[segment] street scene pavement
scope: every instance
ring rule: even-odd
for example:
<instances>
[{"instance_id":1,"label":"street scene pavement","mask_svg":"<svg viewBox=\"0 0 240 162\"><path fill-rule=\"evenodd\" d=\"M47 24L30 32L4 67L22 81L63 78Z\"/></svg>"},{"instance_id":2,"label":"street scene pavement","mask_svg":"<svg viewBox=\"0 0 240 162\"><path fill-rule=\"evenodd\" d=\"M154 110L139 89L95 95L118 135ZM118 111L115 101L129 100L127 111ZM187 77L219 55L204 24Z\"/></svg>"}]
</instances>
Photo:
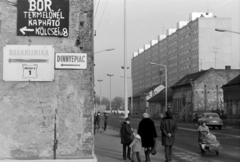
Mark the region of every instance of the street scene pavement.
<instances>
[{"instance_id":1,"label":"street scene pavement","mask_svg":"<svg viewBox=\"0 0 240 162\"><path fill-rule=\"evenodd\" d=\"M107 130L101 133L97 132L95 135L95 152L98 162L121 162L123 161L122 154L122 146L120 142L120 139L119 132L116 128L112 127L108 127ZM164 162L165 160L163 147L159 145L161 144L158 141L157 154L155 155L151 155L151 162ZM141 155L141 159L143 162L145 161L144 152L142 149ZM172 162L177 162L176 160L172 160Z\"/></svg>"},{"instance_id":2,"label":"street scene pavement","mask_svg":"<svg viewBox=\"0 0 240 162\"><path fill-rule=\"evenodd\" d=\"M214 153L207 152L202 157L199 146L197 143L197 135L196 131L197 125L192 123L178 123L178 127L175 144L173 148L173 162L235 162L239 162L240 156L239 154L240 150L240 131L239 127L225 127L221 130L217 130L210 129L211 133L217 136L218 140L224 148L220 150L219 156ZM120 142L120 138L119 134L120 124L125 118L122 116L111 116L110 114L108 122L108 127L106 131L101 133L97 132L95 136L95 153L99 162L115 162L122 161L122 146ZM161 133L159 127L159 120L154 120L158 136L157 151L157 155L151 155L151 162L158 162L165 161L164 148L161 144ZM131 126L137 129L139 124L140 118L132 118L131 122ZM144 162L145 160L144 156L144 152L142 149L141 156L141 160Z\"/></svg>"}]
</instances>

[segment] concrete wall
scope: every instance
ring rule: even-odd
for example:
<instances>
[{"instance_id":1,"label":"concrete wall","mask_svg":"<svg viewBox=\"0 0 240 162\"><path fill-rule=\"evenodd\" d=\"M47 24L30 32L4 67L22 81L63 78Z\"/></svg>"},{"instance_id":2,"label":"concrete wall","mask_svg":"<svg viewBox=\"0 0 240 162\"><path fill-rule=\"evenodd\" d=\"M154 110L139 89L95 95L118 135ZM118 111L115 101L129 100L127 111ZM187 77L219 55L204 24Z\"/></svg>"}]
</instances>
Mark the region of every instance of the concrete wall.
<instances>
[{"instance_id":1,"label":"concrete wall","mask_svg":"<svg viewBox=\"0 0 240 162\"><path fill-rule=\"evenodd\" d=\"M93 67L93 14L93 0L69 0L70 11L69 16L69 37L65 38L51 37L25 37L16 35L17 13L16 0L10 0L8 4L0 0L0 81L0 159L34 159L38 158L45 159L53 159L54 123L55 110L57 111L56 116L57 140L58 138L57 158L93 158L93 134L92 127L93 97L93 78L94 74ZM17 82L3 81L3 45L29 45L53 45L56 52L83 53L87 53L87 70L55 70L54 81L50 82Z\"/></svg>"}]
</instances>

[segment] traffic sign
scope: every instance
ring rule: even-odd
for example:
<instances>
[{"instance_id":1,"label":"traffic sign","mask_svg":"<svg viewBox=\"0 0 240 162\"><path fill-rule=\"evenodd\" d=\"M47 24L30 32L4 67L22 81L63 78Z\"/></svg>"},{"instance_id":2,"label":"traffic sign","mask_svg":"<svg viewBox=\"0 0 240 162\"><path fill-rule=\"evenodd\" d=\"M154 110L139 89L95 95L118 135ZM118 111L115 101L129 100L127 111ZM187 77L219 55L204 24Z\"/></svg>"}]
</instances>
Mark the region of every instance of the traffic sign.
<instances>
[{"instance_id":1,"label":"traffic sign","mask_svg":"<svg viewBox=\"0 0 240 162\"><path fill-rule=\"evenodd\" d=\"M54 50L53 46L47 45L46 46L42 45L7 45L3 47L3 80L6 81L53 81L54 79Z\"/></svg>"},{"instance_id":2,"label":"traffic sign","mask_svg":"<svg viewBox=\"0 0 240 162\"><path fill-rule=\"evenodd\" d=\"M56 53L55 56L55 69L86 69L87 67L87 54L85 53Z\"/></svg>"},{"instance_id":3,"label":"traffic sign","mask_svg":"<svg viewBox=\"0 0 240 162\"><path fill-rule=\"evenodd\" d=\"M18 0L17 9L18 9L17 20L17 35L20 36L49 36L64 37L68 37L69 33L69 0Z\"/></svg>"}]
</instances>

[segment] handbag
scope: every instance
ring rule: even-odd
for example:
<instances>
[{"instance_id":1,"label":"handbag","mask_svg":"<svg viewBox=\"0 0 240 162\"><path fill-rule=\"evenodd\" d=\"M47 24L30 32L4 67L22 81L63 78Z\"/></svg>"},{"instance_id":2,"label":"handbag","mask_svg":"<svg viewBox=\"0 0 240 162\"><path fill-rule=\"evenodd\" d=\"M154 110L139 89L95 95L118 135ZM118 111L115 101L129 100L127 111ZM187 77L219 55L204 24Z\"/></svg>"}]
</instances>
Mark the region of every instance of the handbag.
<instances>
[{"instance_id":1,"label":"handbag","mask_svg":"<svg viewBox=\"0 0 240 162\"><path fill-rule=\"evenodd\" d=\"M156 152L156 147L154 147L156 146L152 147L151 152L152 155L156 155L157 151Z\"/></svg>"},{"instance_id":2,"label":"handbag","mask_svg":"<svg viewBox=\"0 0 240 162\"><path fill-rule=\"evenodd\" d=\"M152 155L156 155L157 151L156 149L157 145L157 143L155 139L154 145L151 149L151 153Z\"/></svg>"}]
</instances>

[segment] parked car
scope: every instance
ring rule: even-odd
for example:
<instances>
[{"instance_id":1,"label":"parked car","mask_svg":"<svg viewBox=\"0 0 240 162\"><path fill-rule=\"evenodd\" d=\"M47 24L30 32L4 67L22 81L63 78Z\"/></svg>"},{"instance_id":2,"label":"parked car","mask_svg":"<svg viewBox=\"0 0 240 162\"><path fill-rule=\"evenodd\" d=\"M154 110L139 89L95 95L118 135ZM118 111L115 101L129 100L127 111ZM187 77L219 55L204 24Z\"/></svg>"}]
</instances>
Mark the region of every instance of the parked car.
<instances>
[{"instance_id":1,"label":"parked car","mask_svg":"<svg viewBox=\"0 0 240 162\"><path fill-rule=\"evenodd\" d=\"M217 128L218 126L219 131L222 127L223 125L223 120L221 119L220 118L218 114L216 113L203 113L201 118L198 119L198 124L202 123L204 120L207 126L209 126L213 127L214 130L216 126Z\"/></svg>"}]
</instances>

